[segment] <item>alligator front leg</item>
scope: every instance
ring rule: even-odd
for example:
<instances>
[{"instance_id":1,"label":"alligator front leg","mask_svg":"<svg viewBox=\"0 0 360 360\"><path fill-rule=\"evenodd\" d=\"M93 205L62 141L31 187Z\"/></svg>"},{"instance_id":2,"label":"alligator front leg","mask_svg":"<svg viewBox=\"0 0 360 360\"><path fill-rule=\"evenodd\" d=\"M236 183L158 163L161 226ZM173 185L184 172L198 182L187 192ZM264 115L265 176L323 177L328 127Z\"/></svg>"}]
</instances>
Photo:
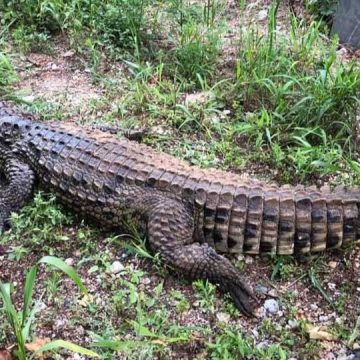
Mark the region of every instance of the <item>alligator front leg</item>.
<instances>
[{"instance_id":1,"label":"alligator front leg","mask_svg":"<svg viewBox=\"0 0 360 360\"><path fill-rule=\"evenodd\" d=\"M254 314L250 300L254 297L249 287L242 281L240 272L233 266L229 260L215 252L216 251L206 244L194 243L193 236L194 225L190 211L186 210L182 203L172 200L166 199L161 201L152 208L149 215L148 224L148 232L150 245L153 251L158 252L167 263L186 276L192 279L206 279L220 286L221 290L229 292L237 308L243 313L248 316Z\"/></svg>"},{"instance_id":2,"label":"alligator front leg","mask_svg":"<svg viewBox=\"0 0 360 360\"><path fill-rule=\"evenodd\" d=\"M7 182L0 193L0 234L8 226L11 213L19 211L30 196L34 185L34 173L30 167L26 164L21 162L13 158L5 160L3 171Z\"/></svg>"}]
</instances>

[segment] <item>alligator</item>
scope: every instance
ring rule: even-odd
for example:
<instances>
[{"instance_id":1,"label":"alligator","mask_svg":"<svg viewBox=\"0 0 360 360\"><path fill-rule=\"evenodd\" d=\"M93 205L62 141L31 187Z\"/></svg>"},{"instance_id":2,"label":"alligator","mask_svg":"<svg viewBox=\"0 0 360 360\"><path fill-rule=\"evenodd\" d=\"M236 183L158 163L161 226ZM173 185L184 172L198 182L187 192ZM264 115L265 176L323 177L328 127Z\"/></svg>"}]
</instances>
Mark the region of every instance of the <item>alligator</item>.
<instances>
[{"instance_id":1,"label":"alligator","mask_svg":"<svg viewBox=\"0 0 360 360\"><path fill-rule=\"evenodd\" d=\"M19 211L31 195L35 186L55 194L60 201L86 218L93 219L105 228L123 229L129 219L146 233L151 251L159 253L166 264L192 279L206 279L218 285L221 290L230 294L237 308L246 315L252 315L256 298L249 285L242 278L240 271L225 257L226 253L268 254L297 254L316 253L328 249L360 243L360 190L356 187L349 188L341 187L331 191L329 188L277 186L236 174L213 169L202 169L163 153L157 152L148 146L98 130L90 129L67 123L38 121L0 101L0 164L5 182L0 198L0 230L6 228L11 213Z\"/></svg>"}]
</instances>

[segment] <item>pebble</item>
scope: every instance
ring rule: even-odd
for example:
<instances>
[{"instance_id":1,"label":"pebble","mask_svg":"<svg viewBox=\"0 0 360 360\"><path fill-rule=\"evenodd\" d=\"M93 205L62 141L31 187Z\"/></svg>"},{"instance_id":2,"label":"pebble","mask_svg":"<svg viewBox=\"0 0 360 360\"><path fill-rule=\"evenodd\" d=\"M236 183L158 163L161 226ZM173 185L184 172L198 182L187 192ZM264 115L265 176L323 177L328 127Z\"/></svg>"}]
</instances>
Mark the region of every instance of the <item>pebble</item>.
<instances>
[{"instance_id":1,"label":"pebble","mask_svg":"<svg viewBox=\"0 0 360 360\"><path fill-rule=\"evenodd\" d=\"M267 19L268 15L268 11L264 9L265 10L260 10L258 14L258 19L259 21L263 21L263 20Z\"/></svg>"},{"instance_id":2,"label":"pebble","mask_svg":"<svg viewBox=\"0 0 360 360\"><path fill-rule=\"evenodd\" d=\"M272 299L269 299L264 302L264 309L268 312L274 314L278 312L279 310L279 304L276 300Z\"/></svg>"},{"instance_id":3,"label":"pebble","mask_svg":"<svg viewBox=\"0 0 360 360\"><path fill-rule=\"evenodd\" d=\"M222 312L218 312L216 315L216 316L219 321L227 324L228 323L230 319L230 315L227 313Z\"/></svg>"},{"instance_id":4,"label":"pebble","mask_svg":"<svg viewBox=\"0 0 360 360\"><path fill-rule=\"evenodd\" d=\"M272 288L269 292L268 290L268 295L272 297L278 297L278 295L277 290L273 289Z\"/></svg>"},{"instance_id":5,"label":"pebble","mask_svg":"<svg viewBox=\"0 0 360 360\"><path fill-rule=\"evenodd\" d=\"M330 261L328 264L329 267L333 269L335 269L336 268L338 263L335 261Z\"/></svg>"},{"instance_id":6,"label":"pebble","mask_svg":"<svg viewBox=\"0 0 360 360\"><path fill-rule=\"evenodd\" d=\"M144 277L141 279L141 283L145 285L147 285L151 283L151 279L148 277Z\"/></svg>"},{"instance_id":7,"label":"pebble","mask_svg":"<svg viewBox=\"0 0 360 360\"><path fill-rule=\"evenodd\" d=\"M321 322L325 322L329 320L329 316L322 315L320 316L319 317L319 321Z\"/></svg>"},{"instance_id":8,"label":"pebble","mask_svg":"<svg viewBox=\"0 0 360 360\"><path fill-rule=\"evenodd\" d=\"M74 259L72 258L67 258L66 260L65 258L65 263L69 266L73 266L74 264Z\"/></svg>"},{"instance_id":9,"label":"pebble","mask_svg":"<svg viewBox=\"0 0 360 360\"><path fill-rule=\"evenodd\" d=\"M123 269L124 271L124 267L123 264L119 261L114 261L111 266L110 269L113 274L116 274L122 271Z\"/></svg>"},{"instance_id":10,"label":"pebble","mask_svg":"<svg viewBox=\"0 0 360 360\"><path fill-rule=\"evenodd\" d=\"M262 285L256 285L255 287L255 291L259 294L267 294L268 292L268 288Z\"/></svg>"},{"instance_id":11,"label":"pebble","mask_svg":"<svg viewBox=\"0 0 360 360\"><path fill-rule=\"evenodd\" d=\"M288 320L288 325L290 329L294 329L298 328L298 321L294 320Z\"/></svg>"},{"instance_id":12,"label":"pebble","mask_svg":"<svg viewBox=\"0 0 360 360\"><path fill-rule=\"evenodd\" d=\"M318 306L315 304L310 304L310 309L314 311L318 310Z\"/></svg>"},{"instance_id":13,"label":"pebble","mask_svg":"<svg viewBox=\"0 0 360 360\"><path fill-rule=\"evenodd\" d=\"M336 286L336 284L332 283L328 283L328 288L331 290L335 290Z\"/></svg>"},{"instance_id":14,"label":"pebble","mask_svg":"<svg viewBox=\"0 0 360 360\"><path fill-rule=\"evenodd\" d=\"M258 350L267 349L265 348L269 347L269 342L265 340L266 341L263 341L257 344L256 347Z\"/></svg>"},{"instance_id":15,"label":"pebble","mask_svg":"<svg viewBox=\"0 0 360 360\"><path fill-rule=\"evenodd\" d=\"M246 256L245 259L245 263L248 264L252 264L254 262L254 258L250 256Z\"/></svg>"}]
</instances>

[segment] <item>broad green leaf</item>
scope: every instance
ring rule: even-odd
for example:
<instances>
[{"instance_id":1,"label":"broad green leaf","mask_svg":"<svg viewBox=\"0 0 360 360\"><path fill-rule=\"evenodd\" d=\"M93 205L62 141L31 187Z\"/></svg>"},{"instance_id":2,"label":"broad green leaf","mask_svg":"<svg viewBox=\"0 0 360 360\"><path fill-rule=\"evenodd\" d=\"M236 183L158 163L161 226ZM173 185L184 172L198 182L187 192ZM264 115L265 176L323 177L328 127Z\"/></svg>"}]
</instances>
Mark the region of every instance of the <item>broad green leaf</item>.
<instances>
[{"instance_id":1,"label":"broad green leaf","mask_svg":"<svg viewBox=\"0 0 360 360\"><path fill-rule=\"evenodd\" d=\"M70 277L79 288L82 292L88 295L88 291L87 289L82 282L79 276L73 267L72 267L68 265L62 260L56 257L50 256L45 256L39 260L39 263L42 263L50 265L55 267L62 271Z\"/></svg>"},{"instance_id":2,"label":"broad green leaf","mask_svg":"<svg viewBox=\"0 0 360 360\"><path fill-rule=\"evenodd\" d=\"M22 328L24 325L27 317L29 313L29 310L31 303L33 293L35 282L37 270L35 266L33 266L27 274L25 283L24 288L24 299L22 317Z\"/></svg>"},{"instance_id":3,"label":"broad green leaf","mask_svg":"<svg viewBox=\"0 0 360 360\"><path fill-rule=\"evenodd\" d=\"M62 340L55 340L49 343L48 343L41 347L36 351L37 353L42 352L54 350L61 348L69 350L73 352L77 353L91 357L99 357L99 356L96 352L92 351L70 342Z\"/></svg>"}]
</instances>

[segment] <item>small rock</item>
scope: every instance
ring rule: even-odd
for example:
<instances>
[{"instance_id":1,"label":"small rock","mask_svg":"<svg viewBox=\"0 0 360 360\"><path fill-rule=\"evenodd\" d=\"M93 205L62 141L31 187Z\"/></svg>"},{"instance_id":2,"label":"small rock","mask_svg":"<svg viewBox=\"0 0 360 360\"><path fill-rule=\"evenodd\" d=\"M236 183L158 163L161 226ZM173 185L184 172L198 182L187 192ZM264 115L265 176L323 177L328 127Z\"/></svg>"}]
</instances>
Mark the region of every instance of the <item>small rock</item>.
<instances>
[{"instance_id":1,"label":"small rock","mask_svg":"<svg viewBox=\"0 0 360 360\"><path fill-rule=\"evenodd\" d=\"M216 315L216 316L219 321L227 324L228 323L230 319L230 315L226 313L222 312L218 312Z\"/></svg>"},{"instance_id":2,"label":"small rock","mask_svg":"<svg viewBox=\"0 0 360 360\"><path fill-rule=\"evenodd\" d=\"M268 290L268 295L272 297L278 297L278 295L277 290L273 289L272 288L269 292Z\"/></svg>"},{"instance_id":3,"label":"small rock","mask_svg":"<svg viewBox=\"0 0 360 360\"><path fill-rule=\"evenodd\" d=\"M75 250L77 251L74 251L73 255L76 257L80 257L81 255L81 251L79 250Z\"/></svg>"},{"instance_id":4,"label":"small rock","mask_svg":"<svg viewBox=\"0 0 360 360\"><path fill-rule=\"evenodd\" d=\"M84 335L85 333L85 331L83 327L82 326L78 326L75 331L77 331L75 332L79 335Z\"/></svg>"},{"instance_id":5,"label":"small rock","mask_svg":"<svg viewBox=\"0 0 360 360\"><path fill-rule=\"evenodd\" d=\"M237 255L236 256L236 260L239 261L244 261L245 257L243 254L239 254Z\"/></svg>"},{"instance_id":6,"label":"small rock","mask_svg":"<svg viewBox=\"0 0 360 360\"><path fill-rule=\"evenodd\" d=\"M53 63L51 66L51 70L58 70L58 68L59 68L57 64Z\"/></svg>"},{"instance_id":7,"label":"small rock","mask_svg":"<svg viewBox=\"0 0 360 360\"><path fill-rule=\"evenodd\" d=\"M288 325L290 329L294 329L298 328L298 321L294 320L288 320Z\"/></svg>"},{"instance_id":8,"label":"small rock","mask_svg":"<svg viewBox=\"0 0 360 360\"><path fill-rule=\"evenodd\" d=\"M256 347L258 350L267 349L265 348L269 347L269 342L265 340L266 341L263 341L257 344Z\"/></svg>"},{"instance_id":9,"label":"small rock","mask_svg":"<svg viewBox=\"0 0 360 360\"><path fill-rule=\"evenodd\" d=\"M110 271L114 274L116 274L122 271L123 269L124 271L124 267L123 264L119 261L114 261L111 266L110 269Z\"/></svg>"},{"instance_id":10,"label":"small rock","mask_svg":"<svg viewBox=\"0 0 360 360\"><path fill-rule=\"evenodd\" d=\"M194 301L192 305L194 305L192 306L196 308L199 307L200 304L199 301Z\"/></svg>"},{"instance_id":11,"label":"small rock","mask_svg":"<svg viewBox=\"0 0 360 360\"><path fill-rule=\"evenodd\" d=\"M336 268L338 263L335 261L330 261L328 264L329 267L333 269L335 269Z\"/></svg>"},{"instance_id":12,"label":"small rock","mask_svg":"<svg viewBox=\"0 0 360 360\"><path fill-rule=\"evenodd\" d=\"M315 304L310 304L310 309L314 311L318 310L318 306Z\"/></svg>"},{"instance_id":13,"label":"small rock","mask_svg":"<svg viewBox=\"0 0 360 360\"><path fill-rule=\"evenodd\" d=\"M254 258L250 256L246 256L245 259L245 263L248 264L252 264L254 262Z\"/></svg>"},{"instance_id":14,"label":"small rock","mask_svg":"<svg viewBox=\"0 0 360 360\"><path fill-rule=\"evenodd\" d=\"M145 277L141 279L141 283L145 285L147 285L151 283L151 279L149 277Z\"/></svg>"},{"instance_id":15,"label":"small rock","mask_svg":"<svg viewBox=\"0 0 360 360\"><path fill-rule=\"evenodd\" d=\"M35 98L35 96L33 95L26 95L28 96L24 96L23 99L24 100L27 102L31 103L34 102Z\"/></svg>"},{"instance_id":16,"label":"small rock","mask_svg":"<svg viewBox=\"0 0 360 360\"><path fill-rule=\"evenodd\" d=\"M267 294L268 292L268 288L262 285L256 285L255 287L255 291L259 294Z\"/></svg>"},{"instance_id":17,"label":"small rock","mask_svg":"<svg viewBox=\"0 0 360 360\"><path fill-rule=\"evenodd\" d=\"M75 54L74 51L70 50L68 51L67 51L63 54L62 55L64 58L69 57L71 57Z\"/></svg>"},{"instance_id":18,"label":"small rock","mask_svg":"<svg viewBox=\"0 0 360 360\"><path fill-rule=\"evenodd\" d=\"M259 21L263 21L263 20L267 19L268 15L268 11L264 9L262 10L260 10L258 14L258 19Z\"/></svg>"},{"instance_id":19,"label":"small rock","mask_svg":"<svg viewBox=\"0 0 360 360\"><path fill-rule=\"evenodd\" d=\"M72 258L67 258L66 260L65 258L65 263L69 266L73 266L74 264L74 259Z\"/></svg>"},{"instance_id":20,"label":"small rock","mask_svg":"<svg viewBox=\"0 0 360 360\"><path fill-rule=\"evenodd\" d=\"M328 288L331 290L335 290L336 286L336 284L332 283L328 283Z\"/></svg>"},{"instance_id":21,"label":"small rock","mask_svg":"<svg viewBox=\"0 0 360 360\"><path fill-rule=\"evenodd\" d=\"M336 357L334 353L330 352L328 353L324 356L324 360L336 360Z\"/></svg>"},{"instance_id":22,"label":"small rock","mask_svg":"<svg viewBox=\"0 0 360 360\"><path fill-rule=\"evenodd\" d=\"M329 320L329 316L324 315L320 315L322 316L319 316L319 321L321 322L325 322Z\"/></svg>"},{"instance_id":23,"label":"small rock","mask_svg":"<svg viewBox=\"0 0 360 360\"><path fill-rule=\"evenodd\" d=\"M353 350L358 350L359 349L360 351L360 344L359 344L355 342L353 345Z\"/></svg>"},{"instance_id":24,"label":"small rock","mask_svg":"<svg viewBox=\"0 0 360 360\"><path fill-rule=\"evenodd\" d=\"M279 310L279 305L277 301L273 299L269 299L264 302L264 309L268 312L274 314L278 312Z\"/></svg>"},{"instance_id":25,"label":"small rock","mask_svg":"<svg viewBox=\"0 0 360 360\"><path fill-rule=\"evenodd\" d=\"M336 360L354 360L354 356L353 355L339 354L341 355L337 354L337 356Z\"/></svg>"}]
</instances>

